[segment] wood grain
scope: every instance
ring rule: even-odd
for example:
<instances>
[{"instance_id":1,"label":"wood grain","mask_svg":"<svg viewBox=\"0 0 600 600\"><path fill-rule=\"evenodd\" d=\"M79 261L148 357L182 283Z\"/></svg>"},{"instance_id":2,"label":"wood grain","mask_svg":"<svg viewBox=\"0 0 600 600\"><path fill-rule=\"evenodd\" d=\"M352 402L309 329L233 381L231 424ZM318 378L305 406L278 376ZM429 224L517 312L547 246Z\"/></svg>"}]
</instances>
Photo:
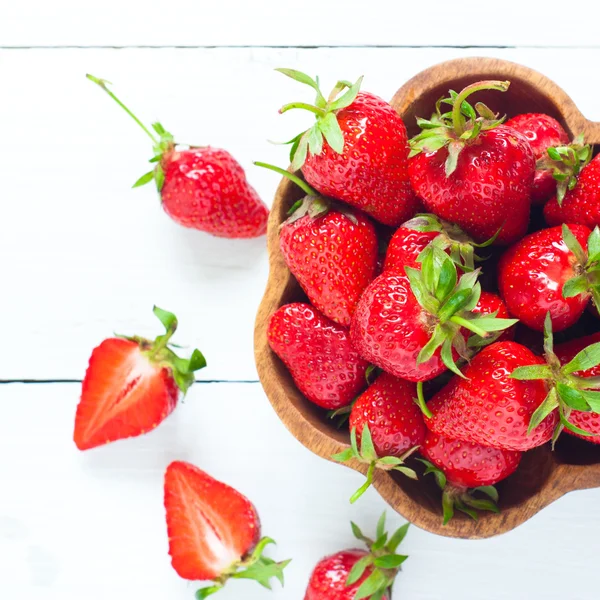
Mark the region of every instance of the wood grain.
<instances>
[{"instance_id":1,"label":"wood grain","mask_svg":"<svg viewBox=\"0 0 600 600\"><path fill-rule=\"evenodd\" d=\"M442 527L439 494L431 481L414 482L404 477L378 472L373 483L381 495L394 509L419 527L444 536L466 538L485 538L506 532L518 526L569 491L600 486L600 449L575 439L561 440L555 453L546 446L527 453L517 472L499 485L501 514L483 513L477 522L459 514L446 527ZM600 144L600 124L586 119L566 93L548 78L524 66L498 59L480 58L465 58L442 63L421 72L401 87L392 99L392 104L403 118L411 134L415 132L415 116L429 115L436 100L450 89L460 89L470 82L485 79L506 79L512 82L508 93L494 95L494 108L511 116L525 112L544 112L557 118L573 136L583 131L589 143ZM270 274L265 294L258 312L255 328L255 354L258 372L265 391L281 420L301 443L318 455L329 460L331 456L348 446L347 434L336 430L324 420L323 414L299 393L284 366L268 346L266 331L269 316L280 306L301 297L301 291L286 266L279 250L278 229L289 207L302 193L285 178L278 188L270 217L268 239ZM350 467L364 473L366 469L361 463L349 463ZM485 92L476 98L485 102Z\"/></svg>"}]
</instances>

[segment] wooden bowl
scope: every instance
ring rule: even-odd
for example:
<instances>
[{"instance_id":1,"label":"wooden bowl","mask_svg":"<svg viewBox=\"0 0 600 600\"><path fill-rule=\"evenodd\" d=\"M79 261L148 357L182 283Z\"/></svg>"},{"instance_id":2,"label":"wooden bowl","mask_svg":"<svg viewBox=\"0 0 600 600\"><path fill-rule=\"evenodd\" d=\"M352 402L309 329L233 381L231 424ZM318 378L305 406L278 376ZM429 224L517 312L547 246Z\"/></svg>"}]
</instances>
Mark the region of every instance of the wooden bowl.
<instances>
[{"instance_id":1,"label":"wooden bowl","mask_svg":"<svg viewBox=\"0 0 600 600\"><path fill-rule=\"evenodd\" d=\"M501 514L482 513L477 523L459 512L447 526L442 525L440 494L431 477L421 478L417 483L401 475L377 471L373 485L394 510L419 527L444 536L466 538L485 538L511 530L569 491L600 486L600 445L595 445L565 435L553 453L547 445L527 453L516 473L498 485ZM587 143L600 144L600 123L588 121L579 111L569 96L554 83L539 73L520 65L502 60L485 58L467 58L449 61L429 68L414 77L398 90L391 103L404 120L410 136L417 132L415 116L429 117L435 101L452 89L459 90L470 83L486 79L508 80L512 83L507 93L493 92L488 104L495 110L510 116L527 112L543 112L555 117L572 136L584 132ZM336 430L324 417L324 412L304 398L297 389L285 366L270 349L266 334L268 319L281 305L306 298L286 266L279 249L278 226L286 217L286 210L303 194L299 188L284 178L278 188L269 221L268 242L270 274L265 294L258 312L255 330L255 354L258 372L265 392L282 421L297 439L313 452L326 459L346 448L349 442L348 432ZM364 474L367 466L351 461L348 466ZM480 93L476 98L486 102L486 93Z\"/></svg>"}]
</instances>

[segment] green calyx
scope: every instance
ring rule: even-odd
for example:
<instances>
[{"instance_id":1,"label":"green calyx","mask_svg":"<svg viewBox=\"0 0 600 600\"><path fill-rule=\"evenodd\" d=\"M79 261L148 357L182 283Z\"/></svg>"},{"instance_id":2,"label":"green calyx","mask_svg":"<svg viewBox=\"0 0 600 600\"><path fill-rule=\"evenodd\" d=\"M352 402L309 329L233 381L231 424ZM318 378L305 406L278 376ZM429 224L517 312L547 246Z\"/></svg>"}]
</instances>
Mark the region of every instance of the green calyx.
<instances>
[{"instance_id":1,"label":"green calyx","mask_svg":"<svg viewBox=\"0 0 600 600\"><path fill-rule=\"evenodd\" d=\"M476 103L474 107L466 101L471 94L483 90L495 90L504 92L508 90L510 82L490 80L478 82L465 87L460 93L450 90L450 98L440 98L436 104L436 110L430 120L417 118L417 123L422 130L419 134L410 140L410 158L421 152L434 152L443 148L448 148L448 155L445 165L446 176L450 176L456 168L459 155L464 147L475 140L481 132L495 128L506 119L493 113L486 105L480 102ZM443 104L453 107L450 111L442 112Z\"/></svg>"},{"instance_id":2,"label":"green calyx","mask_svg":"<svg viewBox=\"0 0 600 600\"><path fill-rule=\"evenodd\" d=\"M592 160L592 148L589 144L585 144L583 133L575 138L573 142L568 145L552 147L548 148L546 156L538 160L536 167L539 170L547 170L551 171L554 178L557 182L557 200L560 207L567 191L572 189L576 186L580 172Z\"/></svg>"},{"instance_id":3,"label":"green calyx","mask_svg":"<svg viewBox=\"0 0 600 600\"><path fill-rule=\"evenodd\" d=\"M366 423L362 429L360 449L358 446L356 428L353 428L350 433L351 446L340 453L333 455L332 459L339 462L346 462L353 459L365 464L369 464L365 483L351 496L350 501L352 503L359 499L372 484L375 471L375 469L381 469L387 471L395 470L400 472L412 479L417 479L417 476L413 469L408 468L404 464L406 459L412 455L418 448L418 446L409 449L400 456L391 456L379 457L374 447L370 430Z\"/></svg>"},{"instance_id":4,"label":"green calyx","mask_svg":"<svg viewBox=\"0 0 600 600\"><path fill-rule=\"evenodd\" d=\"M587 241L587 249L583 248L568 226L563 223L562 230L564 243L574 256L577 262L574 266L576 276L564 283L562 295L565 299L583 294L590 294L597 309L600 310L600 227L595 227Z\"/></svg>"},{"instance_id":5,"label":"green calyx","mask_svg":"<svg viewBox=\"0 0 600 600\"><path fill-rule=\"evenodd\" d=\"M545 399L531 416L528 430L529 434L553 411L558 410L559 422L553 434L552 441L552 448L565 428L572 432L588 437L595 435L584 430L569 422L569 417L572 410L595 413L600 414L600 377L581 377L575 373L590 369L600 364L600 342L592 344L578 353L571 361L562 366L553 349L552 321L549 313L546 314L544 329L544 356L547 364L518 367L510 376L521 381L534 380L543 380L549 390Z\"/></svg>"},{"instance_id":6,"label":"green calyx","mask_svg":"<svg viewBox=\"0 0 600 600\"><path fill-rule=\"evenodd\" d=\"M355 523L351 523L352 532L357 539L365 543L370 553L355 563L348 575L345 586L352 586L361 579L367 569L371 569L369 576L362 582L357 591L354 600L359 600L367 598L371 600L380 600L389 592L402 565L409 556L396 553L398 548L406 536L410 525L406 523L399 528L390 536L385 530L386 513L384 512L378 521L375 540L364 535L361 530Z\"/></svg>"},{"instance_id":7,"label":"green calyx","mask_svg":"<svg viewBox=\"0 0 600 600\"><path fill-rule=\"evenodd\" d=\"M316 121L312 127L295 137L285 144L291 144L290 158L293 170L301 169L309 153L313 155L320 155L325 140L336 153L341 154L344 148L344 138L336 116L337 111L347 107L353 103L359 92L363 77L361 77L353 84L347 81L338 81L327 99L323 95L320 89L318 78L314 79L303 73L292 69L280 68L277 71L291 78L312 88L316 93L316 99L313 105L301 102L285 104L278 112L283 113L293 109L300 109L307 110L315 115Z\"/></svg>"},{"instance_id":8,"label":"green calyx","mask_svg":"<svg viewBox=\"0 0 600 600\"><path fill-rule=\"evenodd\" d=\"M267 589L272 589L270 579L275 578L284 586L284 569L292 560L277 562L263 555L265 548L271 544L275 544L274 539L267 537L263 537L249 556L236 563L209 586L198 590L194 596L199 600L201 600L221 590L229 579L247 579L254 580Z\"/></svg>"},{"instance_id":9,"label":"green calyx","mask_svg":"<svg viewBox=\"0 0 600 600\"><path fill-rule=\"evenodd\" d=\"M499 511L497 504L499 498L497 490L494 486L481 486L474 488L463 488L450 484L442 470L437 467L427 460L419 458L417 460L424 464L426 468L424 474L433 474L437 484L442 491L443 525L446 525L454 516L455 510L459 510L476 521L478 520L478 510L483 510L498 513Z\"/></svg>"},{"instance_id":10,"label":"green calyx","mask_svg":"<svg viewBox=\"0 0 600 600\"><path fill-rule=\"evenodd\" d=\"M422 364L431 359L437 350L441 348L441 358L445 366L460 377L464 376L454 361L453 350L462 358L468 361L472 353L472 348L479 348L493 342L502 331L515 324L519 320L497 318L497 313L485 314L473 312L481 296L481 286L477 280L480 269L465 273L459 279L455 262L442 250L430 244L420 259L421 269L405 267L412 291L417 301L424 310L428 328L431 332L431 337L417 357L417 363ZM473 334L466 343L460 328L465 328Z\"/></svg>"},{"instance_id":11,"label":"green calyx","mask_svg":"<svg viewBox=\"0 0 600 600\"><path fill-rule=\"evenodd\" d=\"M148 360L158 366L169 369L178 387L184 395L195 380L194 373L207 365L206 361L203 355L198 349L194 349L189 359L184 359L177 356L171 348L170 340L177 328L178 322L175 315L154 305L153 311L164 326L166 330L165 334L159 336L153 341L138 337L119 336L137 343Z\"/></svg>"},{"instance_id":12,"label":"green calyx","mask_svg":"<svg viewBox=\"0 0 600 600\"><path fill-rule=\"evenodd\" d=\"M86 77L104 90L141 128L153 142L153 149L154 153L149 162L155 164L154 168L140 177L133 185L134 188L139 187L148 183L154 181L159 192L161 191L164 183L164 171L162 163L163 159L172 153L176 145L173 137L160 123L156 122L151 125L154 134L142 122L108 87L110 82L96 77L87 73Z\"/></svg>"},{"instance_id":13,"label":"green calyx","mask_svg":"<svg viewBox=\"0 0 600 600\"><path fill-rule=\"evenodd\" d=\"M480 244L475 242L458 226L431 214L418 214L401 226L419 232L439 232L438 236L431 241L430 245L444 252L448 251L450 258L458 268L465 272L475 270L475 262L481 262L487 259L476 254L474 249L488 247L494 242L500 230L490 239ZM419 262L423 260L427 252L432 250L428 247L422 251L418 258Z\"/></svg>"}]
</instances>

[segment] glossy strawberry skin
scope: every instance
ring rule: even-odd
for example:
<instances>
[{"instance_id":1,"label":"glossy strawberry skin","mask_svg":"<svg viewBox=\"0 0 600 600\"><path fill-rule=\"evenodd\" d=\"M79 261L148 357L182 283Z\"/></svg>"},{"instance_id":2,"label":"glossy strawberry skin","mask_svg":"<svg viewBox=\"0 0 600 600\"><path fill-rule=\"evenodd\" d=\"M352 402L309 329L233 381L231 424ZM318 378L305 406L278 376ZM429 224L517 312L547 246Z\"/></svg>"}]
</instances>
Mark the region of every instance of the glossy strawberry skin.
<instances>
[{"instance_id":1,"label":"glossy strawberry skin","mask_svg":"<svg viewBox=\"0 0 600 600\"><path fill-rule=\"evenodd\" d=\"M269 343L272 349L286 365L299 390L312 402L326 409L335 409L348 405L366 385L365 375L368 363L362 359L352 345L348 331L327 318L309 304L301 303L292 303L281 307L273 314L269 322L267 333Z\"/></svg>"},{"instance_id":2,"label":"glossy strawberry skin","mask_svg":"<svg viewBox=\"0 0 600 600\"><path fill-rule=\"evenodd\" d=\"M368 555L366 551L355 549L350 549L333 554L322 559L316 566L311 575L304 600L354 600L356 593L363 581L367 579L372 571L372 567L368 567L358 581L350 586L344 585L353 566L362 558ZM382 600L390 600L387 594L382 597Z\"/></svg>"},{"instance_id":3,"label":"glossy strawberry skin","mask_svg":"<svg viewBox=\"0 0 600 600\"><path fill-rule=\"evenodd\" d=\"M459 156L456 170L447 178L445 174L445 162L449 152L445 148L434 152L422 152L409 159L409 174L413 188L429 212L458 225L479 243L491 239L502 226L495 243L501 245L508 245L521 238L526 232L529 220L531 188L535 172L535 161L532 149L524 136L510 128L501 125L494 129L482 132L474 142L465 146Z\"/></svg>"},{"instance_id":4,"label":"glossy strawberry skin","mask_svg":"<svg viewBox=\"0 0 600 600\"><path fill-rule=\"evenodd\" d=\"M422 412L415 402L417 396L415 384L395 377L387 373L382 373L372 385L358 397L353 405L349 421L350 430L356 429L358 445L360 447L363 428L367 425L371 434L375 450L378 456L399 456L408 450L423 443L426 431Z\"/></svg>"},{"instance_id":5,"label":"glossy strawberry skin","mask_svg":"<svg viewBox=\"0 0 600 600\"><path fill-rule=\"evenodd\" d=\"M410 228L401 226L395 232L390 242L386 253L384 265L384 270L390 270L395 269L404 274L404 267L420 268L417 258L422 251L439 235L439 232L420 232Z\"/></svg>"},{"instance_id":6,"label":"glossy strawberry skin","mask_svg":"<svg viewBox=\"0 0 600 600\"><path fill-rule=\"evenodd\" d=\"M598 435L592 436L584 436L574 433L567 429L563 430L568 434L573 435L591 443L600 444L600 415L596 413L579 411L573 410L569 417L569 421L578 427L584 430ZM567 342L555 345L554 350L562 365L567 363L571 360L583 349L592 344L600 342L600 332ZM600 365L587 370L578 372L574 374L583 377L596 377L600 376Z\"/></svg>"},{"instance_id":7,"label":"glossy strawberry skin","mask_svg":"<svg viewBox=\"0 0 600 600\"><path fill-rule=\"evenodd\" d=\"M306 181L323 195L338 199L362 210L380 222L389 225L399 225L415 214L419 205L410 186L407 169L408 147L406 130L403 121L389 104L375 95L360 91L353 104L336 112L336 116L344 137L344 148L342 154L337 154L325 141L321 154L315 155L309 154L302 168Z\"/></svg>"},{"instance_id":8,"label":"glossy strawberry skin","mask_svg":"<svg viewBox=\"0 0 600 600\"><path fill-rule=\"evenodd\" d=\"M420 306L410 288L408 277L396 271L386 271L372 282L367 288L360 299L353 317L350 331L353 344L362 357L399 378L414 382L432 379L447 369L441 359L439 348L427 362L417 364L418 354L430 339L433 324L430 317ZM454 353L456 361L458 356Z\"/></svg>"},{"instance_id":9,"label":"glossy strawberry skin","mask_svg":"<svg viewBox=\"0 0 600 600\"><path fill-rule=\"evenodd\" d=\"M567 145L570 141L567 133L558 121L548 115L540 113L529 113L519 115L507 121L505 125L523 134L527 139L533 151L536 161L547 157L547 150L551 147ZM544 205L556 192L556 181L549 169L536 169L531 195L532 205Z\"/></svg>"},{"instance_id":10,"label":"glossy strawberry skin","mask_svg":"<svg viewBox=\"0 0 600 600\"><path fill-rule=\"evenodd\" d=\"M560 207L555 196L544 206L544 217L549 226L559 225L563 223L573 223L587 226L592 229L600 224L600 155L597 155L591 162L582 169L574 190L567 191Z\"/></svg>"},{"instance_id":11,"label":"glossy strawberry skin","mask_svg":"<svg viewBox=\"0 0 600 600\"><path fill-rule=\"evenodd\" d=\"M482 486L494 485L514 473L520 462L523 452L506 450L484 446L471 442L455 440L429 431L420 450L423 456L441 470L446 476L449 483L457 488L471 488Z\"/></svg>"},{"instance_id":12,"label":"glossy strawberry skin","mask_svg":"<svg viewBox=\"0 0 600 600\"><path fill-rule=\"evenodd\" d=\"M233 238L253 238L265 234L267 226L268 209L248 182L241 166L227 151L210 147L199 147L186 150L176 150L163 156L164 183L161 190L162 206L171 218L183 226L204 231L218 237Z\"/></svg>"},{"instance_id":13,"label":"glossy strawberry skin","mask_svg":"<svg viewBox=\"0 0 600 600\"><path fill-rule=\"evenodd\" d=\"M543 331L546 313L551 312L553 331L560 331L572 325L579 320L589 302L590 294L583 294L569 298L563 298L562 293L564 284L577 274L575 270L576 260L562 239L562 227L554 227L535 232L527 236L510 248L500 260L498 271L498 283L500 292L510 313L529 327L538 331ZM591 232L586 226L570 225L570 229L585 250L587 246L587 239Z\"/></svg>"},{"instance_id":14,"label":"glossy strawberry skin","mask_svg":"<svg viewBox=\"0 0 600 600\"><path fill-rule=\"evenodd\" d=\"M351 317L361 294L374 277L378 258L378 242L376 232L370 220L360 213L355 214L356 224L348 217L336 210L331 210L323 216L314 219L307 215L295 221L284 224L280 232L280 246L285 262L306 293L309 299L325 316L346 327L350 327Z\"/></svg>"},{"instance_id":15,"label":"glossy strawberry skin","mask_svg":"<svg viewBox=\"0 0 600 600\"><path fill-rule=\"evenodd\" d=\"M543 381L521 381L511 378L510 374L519 366L546 364L542 359L520 344L510 341L495 343L483 349L463 370L466 379L456 376L427 404L434 417L425 420L427 427L433 432L447 437L508 450L526 451L549 441L557 421L556 410L552 413L535 429L528 435L527 430L531 416L546 397L547 391Z\"/></svg>"}]
</instances>

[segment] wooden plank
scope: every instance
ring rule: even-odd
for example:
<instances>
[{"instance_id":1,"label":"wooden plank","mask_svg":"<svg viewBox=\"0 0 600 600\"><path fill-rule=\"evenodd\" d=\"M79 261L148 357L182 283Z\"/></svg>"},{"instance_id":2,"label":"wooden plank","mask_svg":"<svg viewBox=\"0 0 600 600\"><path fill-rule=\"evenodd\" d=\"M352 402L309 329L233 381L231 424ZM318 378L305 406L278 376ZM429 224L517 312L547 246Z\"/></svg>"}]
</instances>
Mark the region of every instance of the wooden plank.
<instances>
[{"instance_id":1,"label":"wooden plank","mask_svg":"<svg viewBox=\"0 0 600 600\"><path fill-rule=\"evenodd\" d=\"M277 182L276 175L251 166L254 159L286 164L286 150L268 143L266 139L285 140L308 125L310 117L300 114L277 115L278 106L293 99L311 99L310 91L272 71L283 65L321 74L325 87L341 77L351 78L366 74L364 87L388 99L405 80L429 65L454 57L481 54L478 50L347 49L292 50L286 49L139 50L57 50L1 51L0 76L6 87L2 99L5 144L0 146L3 202L0 207L0 268L5 284L0 302L3 312L4 343L0 365L0 379L81 379L92 347L113 332L152 335L158 331L151 310L153 302L178 313L182 327L176 341L202 348L210 365L199 374L202 379L256 379L253 355L253 320L267 277L265 240L224 241L174 225L162 211L151 187L133 191L130 184L146 170L151 151L142 132L83 75L88 71L112 80L121 96L147 121L157 117L184 142L207 143L227 148L238 158L262 197L270 204ZM587 117L600 119L600 77L591 76L588 67L600 58L600 50L497 50L486 54L517 61L542 71L568 90Z\"/></svg>"},{"instance_id":2,"label":"wooden plank","mask_svg":"<svg viewBox=\"0 0 600 600\"><path fill-rule=\"evenodd\" d=\"M186 401L160 428L145 437L124 441L80 454L71 441L73 416L79 393L78 384L14 385L0 386L0 451L5 458L0 463L0 597L12 600L85 598L89 600L140 598L147 600L190 600L197 586L179 579L169 564L162 498L162 479L165 466L174 459L188 460L238 488L253 500L261 516L264 531L279 541L272 555L292 558L283 591L276 585L272 594L249 582L234 582L219 596L224 600L257 600L302 598L310 571L321 556L355 544L347 522L353 520L370 530L386 506L372 491L352 508L346 498L360 483L361 477L348 469L319 459L298 444L279 422L258 384L200 384L193 387ZM548 600L595 598L595 552L581 550L596 548L600 516L599 490L592 490L568 495L513 532L497 538L477 542L461 541L436 536L412 528L402 549L410 555L399 578L393 597L420 600L458 599L473 600L486 588L495 600L542 597ZM561 577L548 577L550 566L555 563L559 548ZM392 527L404 522L399 516L387 513Z\"/></svg>"}]
</instances>

